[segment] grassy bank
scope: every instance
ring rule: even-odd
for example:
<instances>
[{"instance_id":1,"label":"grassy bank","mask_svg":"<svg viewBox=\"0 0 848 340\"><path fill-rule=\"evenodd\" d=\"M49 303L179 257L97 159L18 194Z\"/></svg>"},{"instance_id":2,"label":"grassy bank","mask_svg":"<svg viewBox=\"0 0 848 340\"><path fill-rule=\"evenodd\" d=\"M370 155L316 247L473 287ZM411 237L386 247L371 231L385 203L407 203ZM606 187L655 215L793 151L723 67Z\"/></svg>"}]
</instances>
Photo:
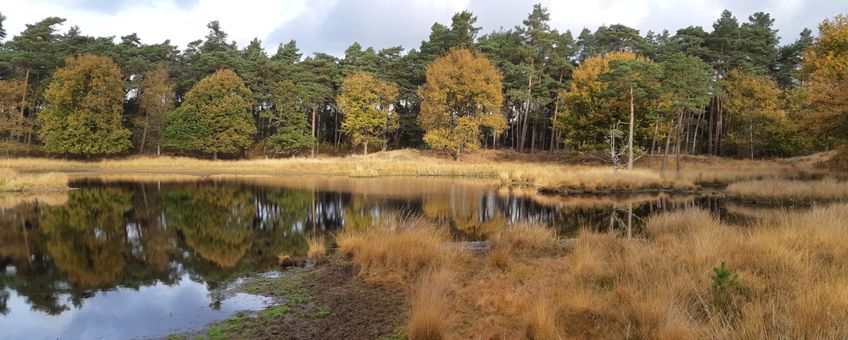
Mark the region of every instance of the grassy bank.
<instances>
[{"instance_id":1,"label":"grassy bank","mask_svg":"<svg viewBox=\"0 0 848 340\"><path fill-rule=\"evenodd\" d=\"M441 153L408 149L377 153L365 156L234 160L209 160L181 157L137 157L122 159L111 159L89 162L41 158L22 158L0 159L0 168L8 168L23 172L64 172L71 176L110 176L114 179L147 177L160 179L191 180L199 176L208 177L245 176L322 175L359 178L401 176L457 177L494 180L502 184L519 184L532 185L551 193L613 193L647 191L691 191L703 186L722 187L733 182L766 179L806 179L824 176L825 172L813 166L829 156L819 155L794 159L770 161L750 161L694 156L685 156L682 171L678 175L673 164L661 175L658 157L647 157L639 162L634 170L615 170L593 158L563 154L524 154L501 150L483 150L468 154L460 163Z\"/></svg>"},{"instance_id":2,"label":"grassy bank","mask_svg":"<svg viewBox=\"0 0 848 340\"><path fill-rule=\"evenodd\" d=\"M404 331L412 338L728 338L848 338L848 327L841 321L848 317L848 254L844 246L848 241L844 221L848 220L848 204L840 204L799 212L782 212L757 222L754 226L742 229L723 224L702 210L689 210L660 215L650 219L641 238L628 239L608 234L582 232L572 250L558 248L555 235L543 227L528 225L515 227L492 236L491 249L481 255L457 248L445 248L443 235L435 228L416 222L340 237L340 249L362 268L364 280L406 289L409 313Z\"/></svg>"},{"instance_id":3,"label":"grassy bank","mask_svg":"<svg viewBox=\"0 0 848 340\"><path fill-rule=\"evenodd\" d=\"M89 162L40 158L26 158L0 159L0 168L8 168L24 172L64 171L74 176L136 174L161 177L163 173L174 176L243 175L327 175L351 177L422 176L443 176L493 179L505 184L519 183L550 187L554 189L595 191L616 190L631 190L637 188L689 188L693 186L691 181L683 179L661 178L655 170L645 169L614 172L610 167L598 163L576 164L574 159L550 159L540 156L526 155L502 151L483 151L467 157L461 162L455 162L441 154L414 150L399 150L370 155L329 158L295 158L279 159L223 160L215 161L181 157L141 157L122 159L111 159Z\"/></svg>"},{"instance_id":4,"label":"grassy bank","mask_svg":"<svg viewBox=\"0 0 848 340\"><path fill-rule=\"evenodd\" d=\"M844 199L848 199L848 182L840 181L830 178L820 180L802 181L771 179L738 182L730 184L726 189L726 193L735 197L762 202L785 202L789 201L796 202L825 201L831 201Z\"/></svg>"},{"instance_id":5,"label":"grassy bank","mask_svg":"<svg viewBox=\"0 0 848 340\"><path fill-rule=\"evenodd\" d=\"M68 190L68 175L54 173L26 174L17 172L13 170L0 168L0 192L26 192L53 191Z\"/></svg>"}]
</instances>

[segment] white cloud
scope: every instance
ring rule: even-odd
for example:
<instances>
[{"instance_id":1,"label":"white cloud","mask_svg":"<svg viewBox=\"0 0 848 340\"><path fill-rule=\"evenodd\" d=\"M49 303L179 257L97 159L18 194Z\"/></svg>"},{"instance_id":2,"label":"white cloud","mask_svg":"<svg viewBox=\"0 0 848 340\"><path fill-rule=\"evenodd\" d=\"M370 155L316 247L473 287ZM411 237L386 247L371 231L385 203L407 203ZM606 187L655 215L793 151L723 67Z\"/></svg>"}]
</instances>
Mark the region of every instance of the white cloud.
<instances>
[{"instance_id":1,"label":"white cloud","mask_svg":"<svg viewBox=\"0 0 848 340\"><path fill-rule=\"evenodd\" d=\"M485 33L500 27L509 28L520 24L537 0L409 0L405 2L393 0L140 0L122 2L118 0L3 0L2 12L8 17L5 25L10 36L16 34L29 24L50 16L57 16L69 19L62 30L78 25L84 34L98 36L119 36L137 32L145 43L156 43L169 39L180 47L207 34L206 24L212 20L219 20L225 32L241 45L258 36L271 51L279 43L295 38L305 52L325 51L338 55L350 43L358 41L364 45L382 48L402 44L406 49L417 48L420 41L426 39L433 22L449 23L451 13L466 9L476 12ZM803 27L815 28L820 21L845 10L836 0L768 0L764 1L728 0L540 0L550 10L552 26L563 31L567 29L577 34L584 26L594 30L597 26L621 23L641 30L643 34L650 30L657 32L666 29L673 33L678 29L691 25L702 26L708 31L723 9L729 8L742 23L754 11L770 12L784 42L793 41Z\"/></svg>"},{"instance_id":2,"label":"white cloud","mask_svg":"<svg viewBox=\"0 0 848 340\"><path fill-rule=\"evenodd\" d=\"M229 34L229 38L243 45L255 37L266 38L274 29L295 18L306 9L306 0L266 1L257 1L199 0L191 6L180 6L172 0L153 0L132 2L112 13L102 11L89 7L80 7L80 1L50 1L6 0L3 10L8 19L6 24L10 35L16 34L25 28L25 24L36 22L48 16L59 16L67 19L64 29L78 25L84 34L98 36L120 36L137 32L143 41L149 43L160 42L169 39L180 47L194 40L203 38L207 32L206 24L213 20L219 20L224 30Z\"/></svg>"}]
</instances>

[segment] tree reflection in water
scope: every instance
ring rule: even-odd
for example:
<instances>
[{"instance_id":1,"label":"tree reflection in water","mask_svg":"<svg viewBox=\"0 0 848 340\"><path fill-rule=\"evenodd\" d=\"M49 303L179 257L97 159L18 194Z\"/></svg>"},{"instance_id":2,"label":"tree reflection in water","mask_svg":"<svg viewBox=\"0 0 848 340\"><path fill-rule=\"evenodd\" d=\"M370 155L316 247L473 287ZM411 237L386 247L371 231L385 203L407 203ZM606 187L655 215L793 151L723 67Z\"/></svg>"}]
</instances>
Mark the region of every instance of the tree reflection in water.
<instances>
[{"instance_id":1,"label":"tree reflection in water","mask_svg":"<svg viewBox=\"0 0 848 340\"><path fill-rule=\"evenodd\" d=\"M212 288L219 287L244 274L277 269L277 254L304 255L307 247L304 235L333 232L342 228L365 229L387 215L421 215L450 228L458 239L481 239L514 223L525 221L547 223L565 237L574 236L579 228L590 228L638 238L644 218L659 211L694 206L706 207L726 216L723 203L713 199L656 195L621 197L557 197L541 196L526 188L473 184L451 179L321 179L296 177L259 181L135 182L81 182L61 198L39 199L0 198L0 314L16 313L7 306L11 291L24 298L30 307L48 314L58 314L68 310L67 302L77 307L98 291L124 287L136 289L160 283L171 285L186 277ZM219 304L222 297L211 296L212 306Z\"/></svg>"}]
</instances>

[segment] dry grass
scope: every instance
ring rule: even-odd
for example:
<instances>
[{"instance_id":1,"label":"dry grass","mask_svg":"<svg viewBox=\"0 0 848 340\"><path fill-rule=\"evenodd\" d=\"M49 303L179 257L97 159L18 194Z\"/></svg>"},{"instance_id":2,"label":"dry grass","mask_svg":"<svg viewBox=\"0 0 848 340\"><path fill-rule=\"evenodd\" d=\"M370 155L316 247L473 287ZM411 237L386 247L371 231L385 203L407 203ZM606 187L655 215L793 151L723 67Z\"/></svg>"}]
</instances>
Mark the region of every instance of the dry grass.
<instances>
[{"instance_id":1,"label":"dry grass","mask_svg":"<svg viewBox=\"0 0 848 340\"><path fill-rule=\"evenodd\" d=\"M544 225L527 223L512 225L501 231L494 234L489 237L491 248L495 254L501 253L505 251L509 254L533 255L548 254L558 249L558 238L554 230Z\"/></svg>"},{"instance_id":2,"label":"dry grass","mask_svg":"<svg viewBox=\"0 0 848 340\"><path fill-rule=\"evenodd\" d=\"M355 156L331 158L303 158L236 160L206 160L182 157L142 157L123 159L113 159L91 162L36 158L0 159L0 166L25 171L86 171L85 176L104 174L119 177L120 173L151 174L162 172L179 176L191 175L196 176L224 175L228 174L301 175L305 174L356 177L419 176L441 176L483 178L498 180L503 184L532 183L541 186L592 191L609 190L629 190L645 188L691 188L692 184L687 181L661 178L656 171L647 169L613 172L610 167L573 165L522 160L501 160L490 155L477 157L459 163L438 157L432 154L413 150L398 150L365 156Z\"/></svg>"},{"instance_id":3,"label":"dry grass","mask_svg":"<svg viewBox=\"0 0 848 340\"><path fill-rule=\"evenodd\" d=\"M15 192L36 191L45 191L66 190L68 187L68 177L63 174L48 173L38 174L24 174L8 169L0 169L0 192L7 191Z\"/></svg>"},{"instance_id":4,"label":"dry grass","mask_svg":"<svg viewBox=\"0 0 848 340\"><path fill-rule=\"evenodd\" d=\"M536 185L558 191L585 191L594 192L617 191L627 191L649 189L664 189L687 190L695 188L694 184L687 180L681 180L670 177L662 177L657 171L648 169L639 169L614 171L608 167L586 167L579 166L556 169L542 174L530 175Z\"/></svg>"},{"instance_id":5,"label":"dry grass","mask_svg":"<svg viewBox=\"0 0 848 340\"><path fill-rule=\"evenodd\" d=\"M319 236L310 236L306 238L308 247L307 257L318 263L323 262L326 260L327 249L325 239Z\"/></svg>"},{"instance_id":6,"label":"dry grass","mask_svg":"<svg viewBox=\"0 0 848 340\"><path fill-rule=\"evenodd\" d=\"M462 253L463 249L447 247L450 237L444 229L438 228L422 218L398 218L394 219L386 219L364 231L358 232L342 232L335 238L340 252L350 257L353 263L361 267L361 273L367 281L404 286L414 283L421 273L446 266Z\"/></svg>"},{"instance_id":7,"label":"dry grass","mask_svg":"<svg viewBox=\"0 0 848 340\"><path fill-rule=\"evenodd\" d=\"M725 185L733 182L760 179L787 178L795 178L826 174L826 170L817 166L834 156L833 152L829 152L800 157L775 160L743 160L706 156L685 156L678 179L702 185ZM660 157L654 157L645 160L640 164L642 168L652 169L656 171L660 170ZM673 160L667 169L668 176L677 177L674 170Z\"/></svg>"},{"instance_id":8,"label":"dry grass","mask_svg":"<svg viewBox=\"0 0 848 340\"><path fill-rule=\"evenodd\" d=\"M770 178L795 178L826 173L814 166L832 157L832 153L775 161L746 161L712 157L686 156L679 177L670 169L664 177L659 175L659 161L657 157L641 160L635 170L614 172L608 165L587 163L585 158L566 157L556 154L529 155L505 151L481 150L468 155L460 162L451 161L447 156L438 153L407 149L385 152L380 152L365 156L272 159L226 160L215 161L183 157L138 157L87 162L40 158L20 158L0 159L0 167L26 171L83 171L93 174L138 173L165 173L173 175L209 176L216 175L329 175L367 178L393 176L442 176L490 179L505 185L514 184L532 184L553 190L601 192L651 190L690 190L697 184L725 184L737 181Z\"/></svg>"},{"instance_id":9,"label":"dry grass","mask_svg":"<svg viewBox=\"0 0 848 340\"><path fill-rule=\"evenodd\" d=\"M452 285L455 279L452 273L444 269L424 274L415 288L411 298L409 315L406 325L406 332L411 340L431 340L442 339L447 331L449 322L446 318L450 313Z\"/></svg>"},{"instance_id":10,"label":"dry grass","mask_svg":"<svg viewBox=\"0 0 848 340\"><path fill-rule=\"evenodd\" d=\"M840 339L848 337L848 261L848 204L837 204L801 212L779 212L743 229L725 225L703 210L686 210L659 215L648 220L642 239L623 239L610 234L582 231L574 248L567 251L539 252L531 250L549 248L553 235L535 226L523 226L505 230L494 237L490 255L469 257L444 257L438 244L446 240L430 231L419 234L410 230L432 230L420 221L415 228L375 229L363 236L343 238L340 242L369 276L390 273L412 286L407 332L414 338L522 338L553 339L580 338L634 338L667 339L696 338L799 338ZM713 270L725 262L729 275L723 280ZM504 255L496 253L508 248L506 266L491 265L503 262ZM450 267L451 274L433 274Z\"/></svg>"},{"instance_id":11,"label":"dry grass","mask_svg":"<svg viewBox=\"0 0 848 340\"><path fill-rule=\"evenodd\" d=\"M726 188L726 192L732 195L748 199L756 199L773 201L800 200L835 200L848 198L848 182L844 182L829 178L821 180L809 181L800 181L773 179L758 180L733 183Z\"/></svg>"},{"instance_id":12,"label":"dry grass","mask_svg":"<svg viewBox=\"0 0 848 340\"><path fill-rule=\"evenodd\" d=\"M538 337L548 338L552 334L560 334L564 337L634 338L820 338L835 339L848 337L848 327L841 322L848 314L848 250L848 235L844 221L848 220L848 205L837 205L804 212L784 212L763 221L746 230L723 225L705 211L693 210L661 215L651 219L646 226L647 239L629 241L609 235L584 232L576 248L551 270L540 276L534 284L522 284L512 288L530 301L525 316L527 331ZM723 290L716 289L713 269L723 262L738 279ZM554 293L544 287L560 287Z\"/></svg>"}]
</instances>

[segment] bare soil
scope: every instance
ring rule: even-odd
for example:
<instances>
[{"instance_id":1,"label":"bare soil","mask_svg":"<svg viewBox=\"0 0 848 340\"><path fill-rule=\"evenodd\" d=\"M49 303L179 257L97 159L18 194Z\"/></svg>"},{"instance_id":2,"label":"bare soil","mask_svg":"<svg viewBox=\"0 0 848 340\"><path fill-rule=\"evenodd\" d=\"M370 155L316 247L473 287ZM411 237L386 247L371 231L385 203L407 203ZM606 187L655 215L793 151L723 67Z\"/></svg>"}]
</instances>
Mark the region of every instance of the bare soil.
<instances>
[{"instance_id":1,"label":"bare soil","mask_svg":"<svg viewBox=\"0 0 848 340\"><path fill-rule=\"evenodd\" d=\"M246 292L274 297L279 303L253 315L239 314L232 318L210 325L202 336L212 339L386 339L404 338L400 327L405 317L404 299L402 291L392 291L382 287L365 283L357 277L358 269L345 260L335 259L329 263L310 269L294 269L294 273L284 273L281 277L249 279L242 289Z\"/></svg>"}]
</instances>

